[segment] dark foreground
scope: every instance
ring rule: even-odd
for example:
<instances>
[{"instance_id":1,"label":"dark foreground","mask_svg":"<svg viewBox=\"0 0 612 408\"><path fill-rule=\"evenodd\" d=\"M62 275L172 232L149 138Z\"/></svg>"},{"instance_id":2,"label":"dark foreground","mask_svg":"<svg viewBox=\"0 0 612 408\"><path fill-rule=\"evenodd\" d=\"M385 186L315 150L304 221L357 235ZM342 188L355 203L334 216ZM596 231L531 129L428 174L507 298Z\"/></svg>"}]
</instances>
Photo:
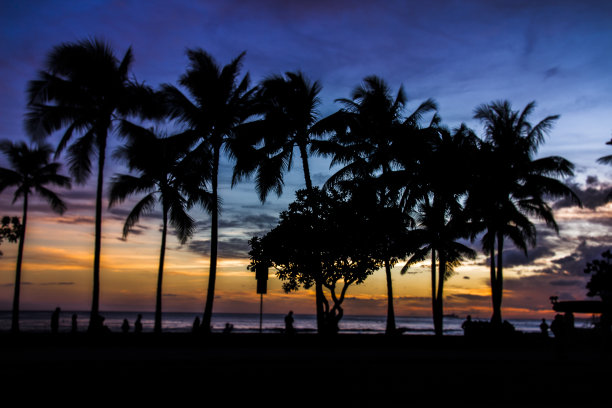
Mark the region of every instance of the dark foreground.
<instances>
[{"instance_id":1,"label":"dark foreground","mask_svg":"<svg viewBox=\"0 0 612 408\"><path fill-rule=\"evenodd\" d=\"M504 340L457 337L436 338L428 336L338 335L330 339L307 333L294 336L245 334L215 335L201 337L188 334L111 334L100 337L81 335L22 334L17 337L3 332L0 336L0 378L5 399L14 394L21 403L38 400L70 405L146 403L207 406L369 406L404 405L423 406L439 402L464 406L588 406L609 400L612 389L612 351L609 340L587 337L564 342L535 335L523 335Z\"/></svg>"}]
</instances>

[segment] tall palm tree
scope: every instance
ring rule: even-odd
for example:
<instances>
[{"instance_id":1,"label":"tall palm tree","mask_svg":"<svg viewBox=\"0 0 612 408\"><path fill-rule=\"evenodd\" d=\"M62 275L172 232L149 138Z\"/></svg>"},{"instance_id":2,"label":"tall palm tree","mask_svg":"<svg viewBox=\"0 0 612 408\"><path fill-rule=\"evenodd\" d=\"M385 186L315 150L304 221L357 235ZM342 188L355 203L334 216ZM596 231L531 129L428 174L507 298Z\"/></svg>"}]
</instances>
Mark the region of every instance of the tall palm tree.
<instances>
[{"instance_id":1,"label":"tall palm tree","mask_svg":"<svg viewBox=\"0 0 612 408\"><path fill-rule=\"evenodd\" d=\"M210 209L212 222L211 237L210 266L206 301L201 327L206 333L210 330L215 290L218 251L218 222L220 210L218 188L219 163L223 148L232 160L241 155L245 145L250 145L251 141L244 141L234 130L254 114L252 101L254 89L249 89L249 77L248 73L238 82L244 52L224 67L219 67L212 56L200 49L191 49L187 51L189 62L188 70L179 78L179 83L188 93L190 97L186 96L176 87L166 84L161 87L165 96L170 117L176 119L188 128L195 140L200 142L194 151L211 152L211 185L212 201Z\"/></svg>"},{"instance_id":2,"label":"tall palm tree","mask_svg":"<svg viewBox=\"0 0 612 408\"><path fill-rule=\"evenodd\" d=\"M504 242L507 237L527 255L527 248L536 244L536 229L529 217L535 217L544 221L547 226L551 227L558 233L559 229L555 221L552 209L546 200L568 197L580 204L578 197L559 178L573 176L573 164L562 157L554 156L535 158L539 147L557 119L558 115L548 116L533 126L528 120L535 107L535 103L531 102L521 111L514 111L508 101L498 101L476 107L474 117L484 123L485 137L478 162L481 166L473 178L473 184L466 204L475 220L481 223L485 232L482 238L483 249L490 257L491 285L493 312L491 321L496 327L502 324L501 308L503 293L503 256Z\"/></svg>"},{"instance_id":3,"label":"tall palm tree","mask_svg":"<svg viewBox=\"0 0 612 408\"><path fill-rule=\"evenodd\" d=\"M134 207L126 219L123 229L123 237L126 239L131 229L142 216L152 211L158 201L161 205L162 215L162 235L159 262L156 297L154 333L160 333L162 329L162 286L168 224L174 227L179 240L182 245L192 236L196 226L195 221L186 211L197 202L207 208L211 205L210 194L204 189L209 174L200 172L201 166L194 166L189 154L193 141L191 135L183 133L166 137L158 137L152 129L148 129L123 121L121 125L121 132L129 137L129 143L116 151L114 155L126 161L130 170L139 172L138 176L120 174L113 177L110 193L109 208L124 201L128 196L142 193L146 194Z\"/></svg>"},{"instance_id":4,"label":"tall palm tree","mask_svg":"<svg viewBox=\"0 0 612 408\"><path fill-rule=\"evenodd\" d=\"M313 193L313 188L308 157L309 150L315 145L326 130L318 128L318 107L320 103L319 94L322 86L316 81L312 82L301 72L288 72L283 75L274 75L265 79L259 84L255 98L256 111L262 118L244 124L237 129L243 136L252 141L251 145L245 145L235 167L233 184L254 171L257 191L261 202L264 203L270 191L275 191L278 196L282 195L284 173L291 170L295 149L299 150L306 190L309 194ZM318 280L315 284L315 298L318 332L324 331L324 297L322 284Z\"/></svg>"},{"instance_id":5,"label":"tall palm tree","mask_svg":"<svg viewBox=\"0 0 612 408\"><path fill-rule=\"evenodd\" d=\"M322 135L315 132L318 118L319 94L322 86L316 81L312 83L302 72L288 72L284 75L274 75L262 80L255 95L256 110L263 118L245 124L239 128L240 134L250 134L253 141L260 139L261 148L252 145L249 154L243 154L236 167L234 174L234 182L256 170L256 187L260 200L264 203L270 191L274 191L280 196L283 186L283 174L291 170L295 147L299 151L306 189L312 192L312 183L308 158L308 149Z\"/></svg>"},{"instance_id":6,"label":"tall palm tree","mask_svg":"<svg viewBox=\"0 0 612 408\"><path fill-rule=\"evenodd\" d=\"M319 125L322 129L334 129L333 136L327 141L321 141L316 147L318 153L332 155L332 165L343 165L341 169L332 175L326 184L332 186L347 180L359 178L364 179L380 177L384 179L393 171L397 163L398 148L406 146L406 139L412 139L420 130L420 121L423 115L436 109L436 103L432 100L424 101L411 115L403 116L407 98L402 87L394 98L389 87L384 80L376 76L369 76L364 79L363 83L354 89L350 99L338 99L345 107L322 121ZM396 332L391 272L393 255L389 254L384 261L386 274L388 303L386 333L391 334ZM379 205L383 207L393 206L397 201L394 191L384 183L379 183L380 188L378 192Z\"/></svg>"},{"instance_id":7,"label":"tall palm tree","mask_svg":"<svg viewBox=\"0 0 612 408\"><path fill-rule=\"evenodd\" d=\"M14 292L11 329L13 333L19 331L19 310L21 275L27 220L28 206L30 196L36 193L45 199L49 204L52 210L60 214L65 211L66 205L57 194L47 188L48 185L52 185L69 188L71 184L68 177L58 174L60 164L49 160L53 151L51 147L44 144L30 149L26 143L14 143L4 140L0 145L0 149L7 157L13 169L0 168L0 193L8 187L16 187L13 200L15 203L19 198L23 199L23 209L19 239Z\"/></svg>"},{"instance_id":8,"label":"tall palm tree","mask_svg":"<svg viewBox=\"0 0 612 408\"><path fill-rule=\"evenodd\" d=\"M92 172L92 158L97 157L97 169L92 307L89 326L92 331L101 327L99 316L100 277L100 261L102 230L102 208L104 173L108 137L113 131L115 121L121 116L137 113L152 97L152 91L130 80L130 68L133 58L131 48L127 50L122 59L117 59L109 45L97 39L88 39L78 42L61 44L52 49L48 56L43 70L39 72L38 78L28 83L29 109L26 120L26 126L31 136L39 140L58 130L65 129L56 151L56 156L67 149L70 172L77 183L85 183Z\"/></svg>"},{"instance_id":9,"label":"tall palm tree","mask_svg":"<svg viewBox=\"0 0 612 408\"><path fill-rule=\"evenodd\" d=\"M460 264L463 259L475 257L475 252L459 240L470 236L471 226L462 203L465 197L471 176L473 159L477 148L477 139L471 130L463 125L452 133L440 126L428 133L430 149L422 157L418 167L418 174L410 176L407 180L409 187L405 189L402 199L402 203L406 211L414 212L417 223L417 229L411 231L413 254L402 269L405 274L410 266L422 261L431 253L431 272L432 308L435 334L439 336L443 335L443 291L445 281L452 276L454 268ZM412 166L411 158L408 163L408 167Z\"/></svg>"}]
</instances>

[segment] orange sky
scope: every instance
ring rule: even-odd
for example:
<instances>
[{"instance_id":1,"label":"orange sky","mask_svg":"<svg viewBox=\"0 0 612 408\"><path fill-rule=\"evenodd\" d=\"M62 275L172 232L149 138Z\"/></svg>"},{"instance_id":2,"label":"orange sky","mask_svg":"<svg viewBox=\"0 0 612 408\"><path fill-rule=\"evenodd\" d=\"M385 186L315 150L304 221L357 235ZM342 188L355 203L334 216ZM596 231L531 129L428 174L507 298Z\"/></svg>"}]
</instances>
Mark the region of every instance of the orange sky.
<instances>
[{"instance_id":1,"label":"orange sky","mask_svg":"<svg viewBox=\"0 0 612 408\"><path fill-rule=\"evenodd\" d=\"M58 305L64 310L88 310L90 306L92 282L91 272L93 239L93 223L85 205L61 217L33 210L29 219L23 268L22 310L50 310ZM549 296L584 298L587 276L569 278L570 273L559 269L555 272L542 273L551 266L551 260L568 256L575 248L579 240L608 233L606 228L587 221L593 219L612 219L612 211L610 206L594 210L570 208L557 211L557 218L561 226L561 233L558 237L544 229L539 230L540 236L555 253L520 266L508 267L505 272L504 317L551 317L553 313L550 307ZM123 218L107 211L103 229L101 292L101 310L153 311L160 242L159 222L150 218L143 219L136 233L130 235L126 241L120 240ZM164 311L182 311L199 313L203 310L208 270L208 257L190 249L187 245L180 247L173 236L169 236L164 279ZM476 260L465 262L445 284L445 312L487 318L491 314L488 265L480 254ZM224 257L219 260L215 312L259 312L259 303L254 275L246 269L249 259ZM429 263L411 269L415 273L400 275L401 263L393 272L396 314L428 316L431 312ZM345 314L369 314L384 315L386 311L386 284L382 269L370 277L364 284L350 287L345 305ZM304 290L286 295L271 269L268 294L264 296L264 311L283 313L290 309L298 313L312 313L314 309L314 293ZM17 244L2 243L3 256L0 260L0 309L10 310L13 291L14 272ZM202 229L194 239L207 239L208 229ZM565 275L572 285L553 284ZM220 234L237 235L238 229L232 230L228 228ZM3 207L8 208L7 195L3 195ZM21 210L19 201L13 208L16 214ZM121 209L130 209L127 203Z\"/></svg>"}]
</instances>

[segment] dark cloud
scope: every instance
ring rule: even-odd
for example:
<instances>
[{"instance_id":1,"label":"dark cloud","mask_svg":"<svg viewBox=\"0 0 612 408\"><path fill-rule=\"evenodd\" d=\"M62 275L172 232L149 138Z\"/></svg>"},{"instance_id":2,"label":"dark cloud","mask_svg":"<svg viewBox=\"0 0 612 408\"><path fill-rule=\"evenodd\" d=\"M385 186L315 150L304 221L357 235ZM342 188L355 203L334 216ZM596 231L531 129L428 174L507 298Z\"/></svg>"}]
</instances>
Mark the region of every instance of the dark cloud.
<instances>
[{"instance_id":1,"label":"dark cloud","mask_svg":"<svg viewBox=\"0 0 612 408\"><path fill-rule=\"evenodd\" d=\"M579 198L585 208L594 209L605 204L612 189L612 184L605 182L600 182L596 176L588 176L586 180L586 186L584 186L579 183L571 181L566 183ZM558 201L553 204L553 208L557 209L576 206L574 202L568 198L566 198Z\"/></svg>"},{"instance_id":2,"label":"dark cloud","mask_svg":"<svg viewBox=\"0 0 612 408\"><path fill-rule=\"evenodd\" d=\"M230 214L220 217L219 222L219 230L224 229L239 228L246 231L253 230L268 230L274 227L278 221L278 217L277 217L262 213L258 214L250 214L245 212L238 214ZM198 227L202 230L209 230L212 224L210 219L208 219L197 222Z\"/></svg>"},{"instance_id":3,"label":"dark cloud","mask_svg":"<svg viewBox=\"0 0 612 408\"><path fill-rule=\"evenodd\" d=\"M78 217L66 218L61 218L56 221L63 224L93 224L95 220L93 217L88 217L76 216Z\"/></svg>"},{"instance_id":4,"label":"dark cloud","mask_svg":"<svg viewBox=\"0 0 612 408\"><path fill-rule=\"evenodd\" d=\"M542 258L553 256L555 252L549 248L545 246L537 246L536 248L528 250L527 257L524 252L520 250L514 249L508 251L504 251L503 256L504 267L511 267L524 265L528 265L532 264L536 260Z\"/></svg>"},{"instance_id":5,"label":"dark cloud","mask_svg":"<svg viewBox=\"0 0 612 408\"><path fill-rule=\"evenodd\" d=\"M74 282L43 282L45 283L40 283L40 285L45 286L68 286L73 285L76 283Z\"/></svg>"},{"instance_id":6,"label":"dark cloud","mask_svg":"<svg viewBox=\"0 0 612 408\"><path fill-rule=\"evenodd\" d=\"M558 273L573 276L584 276L584 270L587 263L595 259L600 258L602 253L608 249L610 249L610 245L589 245L586 240L580 243L570 255L560 258L552 260L553 265L551 269L546 270L551 273Z\"/></svg>"},{"instance_id":7,"label":"dark cloud","mask_svg":"<svg viewBox=\"0 0 612 408\"><path fill-rule=\"evenodd\" d=\"M251 250L247 239L237 238L221 239L218 244L218 254L220 258L240 258L244 259L249 257L248 252ZM188 249L193 252L206 256L210 256L210 240L191 240L188 245Z\"/></svg>"}]
</instances>

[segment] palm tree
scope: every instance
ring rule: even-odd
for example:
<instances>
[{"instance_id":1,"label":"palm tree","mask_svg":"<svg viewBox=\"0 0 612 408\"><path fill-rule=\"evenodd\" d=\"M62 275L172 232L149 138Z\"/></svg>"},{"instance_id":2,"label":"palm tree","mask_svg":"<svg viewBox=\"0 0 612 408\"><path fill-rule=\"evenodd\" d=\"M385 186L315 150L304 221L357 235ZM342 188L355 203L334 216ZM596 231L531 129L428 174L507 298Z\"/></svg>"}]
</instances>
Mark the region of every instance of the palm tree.
<instances>
[{"instance_id":1,"label":"palm tree","mask_svg":"<svg viewBox=\"0 0 612 408\"><path fill-rule=\"evenodd\" d=\"M126 219L123 229L123 238L126 239L131 229L142 216L152 211L158 201L161 205L162 213L162 235L157 282L154 333L160 333L162 324L162 285L168 223L174 227L179 240L182 245L192 236L196 226L195 222L186 211L196 202L206 207L210 207L210 195L204 188L208 175L199 171L201 167L193 165L188 154L193 141L191 135L183 133L166 137L158 137L152 129L146 129L124 120L121 125L121 132L129 137L129 143L116 151L115 155L127 162L129 168L139 172L138 176L120 174L113 177L110 193L109 208L124 201L129 195L147 193L134 207Z\"/></svg>"},{"instance_id":2,"label":"palm tree","mask_svg":"<svg viewBox=\"0 0 612 408\"><path fill-rule=\"evenodd\" d=\"M439 336L443 335L443 291L445 281L452 276L455 267L459 265L463 259L475 257L475 251L459 241L470 236L471 226L462 203L467 191L472 171L472 164L477 145L477 137L463 124L452 133L440 126L428 132L430 149L424 154L419 163L418 174L410 174L407 180L408 185L403 194L402 203L406 211L415 213L418 228L412 231L412 255L402 269L402 274L406 273L409 267L426 259L431 253L431 270L432 308L435 334ZM409 157L407 168L412 167L412 159Z\"/></svg>"},{"instance_id":3,"label":"palm tree","mask_svg":"<svg viewBox=\"0 0 612 408\"><path fill-rule=\"evenodd\" d=\"M501 309L503 290L503 259L504 239L509 238L517 248L522 249L526 255L528 246L534 246L536 241L536 229L529 216L541 219L558 233L559 230L552 211L545 199L568 197L580 205L580 199L558 178L573 176L573 164L562 157L554 156L535 159L536 152L559 115L549 116L533 126L528 120L536 105L532 101L521 111L514 111L508 101L499 101L477 107L474 117L482 122L485 128L485 137L478 162L480 166L474 177L467 204L474 220L480 222L485 232L482 238L483 250L490 256L491 286L493 310L492 325L499 326L502 322Z\"/></svg>"},{"instance_id":4,"label":"palm tree","mask_svg":"<svg viewBox=\"0 0 612 408\"><path fill-rule=\"evenodd\" d=\"M249 154L243 154L234 171L234 182L256 170L256 187L261 203L265 202L268 194L274 190L280 197L283 186L283 174L291 170L295 147L299 151L306 189L312 192L312 183L308 158L308 149L322 135L315 132L318 116L317 108L320 103L319 94L322 88L317 81L312 82L301 72L287 72L284 76L274 75L267 78L260 83L255 97L256 109L263 118L245 124L239 128L241 134L249 134L255 144L259 138L263 142L261 148L251 147Z\"/></svg>"},{"instance_id":5,"label":"palm tree","mask_svg":"<svg viewBox=\"0 0 612 408\"><path fill-rule=\"evenodd\" d=\"M409 116L403 116L407 98L402 87L394 98L385 81L375 75L364 78L363 83L354 89L350 99L338 99L345 107L322 121L319 125L322 129L333 129L335 134L327 141L321 141L316 147L318 153L334 156L331 165L344 165L341 169L331 176L325 185L332 186L347 180L377 178L386 179L396 166L398 149L405 147L406 139L412 139L420 130L419 123L423 115L436 109L436 103L432 100L425 101ZM386 275L388 304L386 333L391 334L396 332L391 272L393 255L389 253L384 262ZM393 206L397 201L394 190L388 187L385 182L381 182L377 196L381 207Z\"/></svg>"},{"instance_id":6,"label":"palm tree","mask_svg":"<svg viewBox=\"0 0 612 408\"><path fill-rule=\"evenodd\" d=\"M237 83L244 52L224 67L218 66L212 56L200 49L187 50L189 65L186 72L180 77L179 84L187 90L191 99L185 95L177 88L166 84L161 87L165 96L170 117L177 120L188 128L193 138L201 143L195 148L195 152L211 152L211 185L212 201L210 209L212 222L211 235L210 267L206 302L201 327L206 332L210 330L216 279L218 236L218 220L220 211L218 189L219 162L223 148L235 160L251 142L239 137L235 130L253 114L254 107L252 103L254 90L249 88L249 78L248 73Z\"/></svg>"},{"instance_id":7,"label":"palm tree","mask_svg":"<svg viewBox=\"0 0 612 408\"><path fill-rule=\"evenodd\" d=\"M312 83L302 72L288 72L284 75L274 75L262 80L255 95L256 110L263 118L243 124L238 130L243 136L253 142L244 145L244 150L237 161L234 173L233 184L254 171L257 191L261 202L264 203L270 191L275 191L278 196L282 195L284 173L291 170L295 148L299 150L306 190L311 195L313 190L307 151L320 140L318 140L326 130L318 127L318 113L317 108L320 103L319 94L322 86L316 81ZM324 331L324 302L323 285L317 280L315 287L317 326L320 332Z\"/></svg>"},{"instance_id":8,"label":"palm tree","mask_svg":"<svg viewBox=\"0 0 612 408\"><path fill-rule=\"evenodd\" d=\"M85 183L92 172L92 157L97 156L97 171L92 306L89 326L91 330L97 330L101 324L99 317L100 267L104 170L108 137L113 130L113 122L121 116L141 112L145 103L152 99L151 90L129 80L129 71L133 58L131 48L127 50L122 59L118 60L110 46L96 38L73 43L63 43L53 49L48 55L44 70L39 72L37 80L30 81L28 88L29 102L26 126L33 139L39 140L61 129L65 129L56 151L56 156L67 149L70 172L77 183Z\"/></svg>"},{"instance_id":9,"label":"palm tree","mask_svg":"<svg viewBox=\"0 0 612 408\"><path fill-rule=\"evenodd\" d=\"M15 280L11 332L19 332L19 310L21 275L27 220L27 216L29 199L32 194L37 193L47 201L53 211L61 214L66 210L66 205L57 194L45 187L51 185L70 188L70 179L58 173L61 164L49 161L53 150L47 145L41 145L30 149L25 143L13 143L5 140L0 145L0 149L7 157L13 169L0 168L0 192L9 187L16 187L13 202L23 198L23 210L19 238Z\"/></svg>"}]
</instances>

